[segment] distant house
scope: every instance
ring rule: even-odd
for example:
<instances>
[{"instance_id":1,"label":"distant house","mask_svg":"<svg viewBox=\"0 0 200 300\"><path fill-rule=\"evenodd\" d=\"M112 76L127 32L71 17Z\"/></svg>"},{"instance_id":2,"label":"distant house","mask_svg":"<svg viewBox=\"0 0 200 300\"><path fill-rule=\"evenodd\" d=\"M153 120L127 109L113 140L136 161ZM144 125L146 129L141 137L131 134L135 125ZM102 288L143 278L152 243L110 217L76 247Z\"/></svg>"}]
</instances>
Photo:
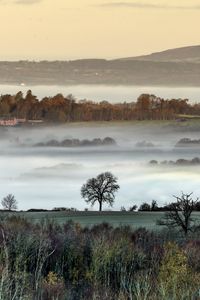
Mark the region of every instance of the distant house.
<instances>
[{"instance_id":1,"label":"distant house","mask_svg":"<svg viewBox=\"0 0 200 300\"><path fill-rule=\"evenodd\" d=\"M10 127L18 125L18 120L15 118L3 118L1 119L0 120L0 126L12 126Z\"/></svg>"},{"instance_id":2,"label":"distant house","mask_svg":"<svg viewBox=\"0 0 200 300\"><path fill-rule=\"evenodd\" d=\"M6 126L11 127L16 126L18 125L26 122L26 119L20 119L13 117L14 118L10 117L3 117L1 118L0 119L0 126Z\"/></svg>"},{"instance_id":3,"label":"distant house","mask_svg":"<svg viewBox=\"0 0 200 300\"><path fill-rule=\"evenodd\" d=\"M44 122L43 120L28 120L27 122L33 125L36 124L40 124Z\"/></svg>"},{"instance_id":4,"label":"distant house","mask_svg":"<svg viewBox=\"0 0 200 300\"><path fill-rule=\"evenodd\" d=\"M26 123L27 121L24 117L23 119L21 118L22 119L17 118L18 124Z\"/></svg>"},{"instance_id":5,"label":"distant house","mask_svg":"<svg viewBox=\"0 0 200 300\"><path fill-rule=\"evenodd\" d=\"M43 123L43 120L28 120L24 118L19 118L7 116L2 116L4 117L0 117L0 126L8 126L10 127L19 125L27 123L28 124L33 124L31 125Z\"/></svg>"}]
</instances>

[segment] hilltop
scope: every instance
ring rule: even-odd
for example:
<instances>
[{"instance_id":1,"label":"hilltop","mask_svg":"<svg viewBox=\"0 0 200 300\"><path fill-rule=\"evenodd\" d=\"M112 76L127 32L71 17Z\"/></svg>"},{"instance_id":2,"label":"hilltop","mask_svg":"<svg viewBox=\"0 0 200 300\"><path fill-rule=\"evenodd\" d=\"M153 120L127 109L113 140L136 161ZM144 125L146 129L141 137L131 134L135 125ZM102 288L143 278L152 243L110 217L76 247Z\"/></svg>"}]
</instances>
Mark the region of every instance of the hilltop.
<instances>
[{"instance_id":1,"label":"hilltop","mask_svg":"<svg viewBox=\"0 0 200 300\"><path fill-rule=\"evenodd\" d=\"M179 48L171 49L159 52L156 52L149 55L138 56L134 57L124 58L121 60L132 60L161 62L185 62L200 63L200 44L196 46L183 47Z\"/></svg>"}]
</instances>

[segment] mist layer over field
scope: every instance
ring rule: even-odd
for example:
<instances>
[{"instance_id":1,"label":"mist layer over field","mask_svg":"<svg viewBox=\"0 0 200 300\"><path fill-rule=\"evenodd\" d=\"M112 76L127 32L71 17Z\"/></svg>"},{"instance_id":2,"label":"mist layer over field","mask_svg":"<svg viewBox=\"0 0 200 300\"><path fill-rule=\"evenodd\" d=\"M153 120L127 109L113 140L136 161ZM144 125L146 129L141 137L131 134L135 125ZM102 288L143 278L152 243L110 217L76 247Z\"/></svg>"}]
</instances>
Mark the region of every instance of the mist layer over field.
<instances>
[{"instance_id":1,"label":"mist layer over field","mask_svg":"<svg viewBox=\"0 0 200 300\"><path fill-rule=\"evenodd\" d=\"M101 172L110 171L118 177L121 188L116 198L114 209L118 210L122 206L129 207L134 204L140 205L144 201L150 202L153 198L160 204L171 202L173 194L178 194L182 191L187 192L193 191L195 195L200 195L200 178L199 173L200 165L190 166L150 165L149 160L176 160L180 158L189 159L200 156L200 147L190 147L180 148L174 147L178 140L186 137L194 139L200 139L199 126L182 126L173 122L169 123L163 122L125 122L123 123L86 123L44 128L12 128L0 130L0 164L1 168L0 181L0 200L9 193L14 194L19 204L19 209L39 208L68 207L74 207L81 209L88 207L80 195L81 185L89 178L97 175ZM104 138L108 136L114 138L117 146L79 147L70 148L64 147L33 147L34 144L54 139L60 141L73 138L82 139ZM143 141L153 143L153 148L139 143Z\"/></svg>"},{"instance_id":2,"label":"mist layer over field","mask_svg":"<svg viewBox=\"0 0 200 300\"><path fill-rule=\"evenodd\" d=\"M136 101L139 96L144 93L153 94L159 97L166 99L178 99L180 98L185 99L189 99L191 103L200 102L200 87L167 87L135 86L123 86L117 85L113 86L107 85L83 85L61 86L52 85L50 86L42 85L38 86L18 85L0 85L1 94L15 94L21 90L25 94L30 88L35 95L40 99L47 96L53 96L61 92L65 97L69 94L73 94L78 100L85 99L95 101L101 101L105 100L114 103L122 102L126 101L129 102Z\"/></svg>"}]
</instances>

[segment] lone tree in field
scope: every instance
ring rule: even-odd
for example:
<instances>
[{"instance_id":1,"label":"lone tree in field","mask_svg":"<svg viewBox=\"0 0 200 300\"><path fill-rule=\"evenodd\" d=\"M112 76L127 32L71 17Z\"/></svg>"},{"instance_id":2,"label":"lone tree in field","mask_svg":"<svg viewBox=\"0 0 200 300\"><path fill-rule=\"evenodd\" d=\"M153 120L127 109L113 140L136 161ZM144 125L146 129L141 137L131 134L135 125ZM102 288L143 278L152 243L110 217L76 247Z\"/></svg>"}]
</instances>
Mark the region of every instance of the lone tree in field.
<instances>
[{"instance_id":1,"label":"lone tree in field","mask_svg":"<svg viewBox=\"0 0 200 300\"><path fill-rule=\"evenodd\" d=\"M117 179L113 174L109 172L104 172L106 173L99 174L96 178L92 178L87 181L86 184L83 185L81 189L81 194L82 198L84 198L87 203L91 203L92 207L97 201L99 204L99 211L102 211L102 207L103 203L107 203L111 206L113 205L115 197L115 193L117 192L120 187L117 183Z\"/></svg>"},{"instance_id":2,"label":"lone tree in field","mask_svg":"<svg viewBox=\"0 0 200 300\"><path fill-rule=\"evenodd\" d=\"M162 219L158 221L158 225L165 225L165 226L178 228L183 232L186 237L188 233L188 232L192 230L192 226L194 225L194 221L192 217L192 212L194 211L196 203L198 202L198 199L194 200L191 197L193 193L187 194L182 193L181 197L174 196L176 200L176 202L170 204L169 207L169 211L167 211Z\"/></svg>"},{"instance_id":3,"label":"lone tree in field","mask_svg":"<svg viewBox=\"0 0 200 300\"><path fill-rule=\"evenodd\" d=\"M15 195L10 194L8 195L2 199L1 203L3 208L6 210L10 211L12 210L16 210L17 208L17 201L14 196Z\"/></svg>"}]
</instances>

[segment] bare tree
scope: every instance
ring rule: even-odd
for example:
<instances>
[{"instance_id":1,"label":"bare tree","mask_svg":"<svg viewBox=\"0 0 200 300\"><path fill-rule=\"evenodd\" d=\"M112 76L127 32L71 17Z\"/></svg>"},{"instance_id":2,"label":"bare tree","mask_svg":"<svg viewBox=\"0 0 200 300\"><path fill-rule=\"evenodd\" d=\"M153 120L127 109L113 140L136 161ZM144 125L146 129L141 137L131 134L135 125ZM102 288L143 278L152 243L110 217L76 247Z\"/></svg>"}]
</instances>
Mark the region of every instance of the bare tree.
<instances>
[{"instance_id":1,"label":"bare tree","mask_svg":"<svg viewBox=\"0 0 200 300\"><path fill-rule=\"evenodd\" d=\"M11 211L12 210L16 210L17 208L17 201L14 196L15 195L10 194L8 195L2 199L1 203L4 209L7 210Z\"/></svg>"},{"instance_id":2,"label":"bare tree","mask_svg":"<svg viewBox=\"0 0 200 300\"><path fill-rule=\"evenodd\" d=\"M193 224L194 226L194 221L192 217L192 212L194 211L196 203L197 203L198 199L194 200L191 197L193 193L187 194L182 193L181 197L175 196L174 197L176 200L176 202L170 204L169 207L169 211L167 211L162 219L158 221L158 225L164 225L170 227L176 227L183 231L184 235L187 236L188 232L191 231Z\"/></svg>"},{"instance_id":3,"label":"bare tree","mask_svg":"<svg viewBox=\"0 0 200 300\"><path fill-rule=\"evenodd\" d=\"M102 205L103 203L107 203L111 206L113 205L115 197L115 193L117 192L120 187L117 183L117 179L113 174L109 172L104 172L106 173L99 174L96 178L92 178L87 181L87 183L82 186L81 191L81 195L85 200L87 203L91 203L92 207L97 201L99 204L99 211L102 211Z\"/></svg>"},{"instance_id":4,"label":"bare tree","mask_svg":"<svg viewBox=\"0 0 200 300\"><path fill-rule=\"evenodd\" d=\"M141 204L139 208L139 211L151 211L151 207L150 204L149 204L145 202Z\"/></svg>"},{"instance_id":5,"label":"bare tree","mask_svg":"<svg viewBox=\"0 0 200 300\"><path fill-rule=\"evenodd\" d=\"M156 200L152 200L151 207L151 211L157 211L158 209L158 205Z\"/></svg>"},{"instance_id":6,"label":"bare tree","mask_svg":"<svg viewBox=\"0 0 200 300\"><path fill-rule=\"evenodd\" d=\"M129 208L129 212L133 212L136 211L137 207L137 205L134 205Z\"/></svg>"}]
</instances>

